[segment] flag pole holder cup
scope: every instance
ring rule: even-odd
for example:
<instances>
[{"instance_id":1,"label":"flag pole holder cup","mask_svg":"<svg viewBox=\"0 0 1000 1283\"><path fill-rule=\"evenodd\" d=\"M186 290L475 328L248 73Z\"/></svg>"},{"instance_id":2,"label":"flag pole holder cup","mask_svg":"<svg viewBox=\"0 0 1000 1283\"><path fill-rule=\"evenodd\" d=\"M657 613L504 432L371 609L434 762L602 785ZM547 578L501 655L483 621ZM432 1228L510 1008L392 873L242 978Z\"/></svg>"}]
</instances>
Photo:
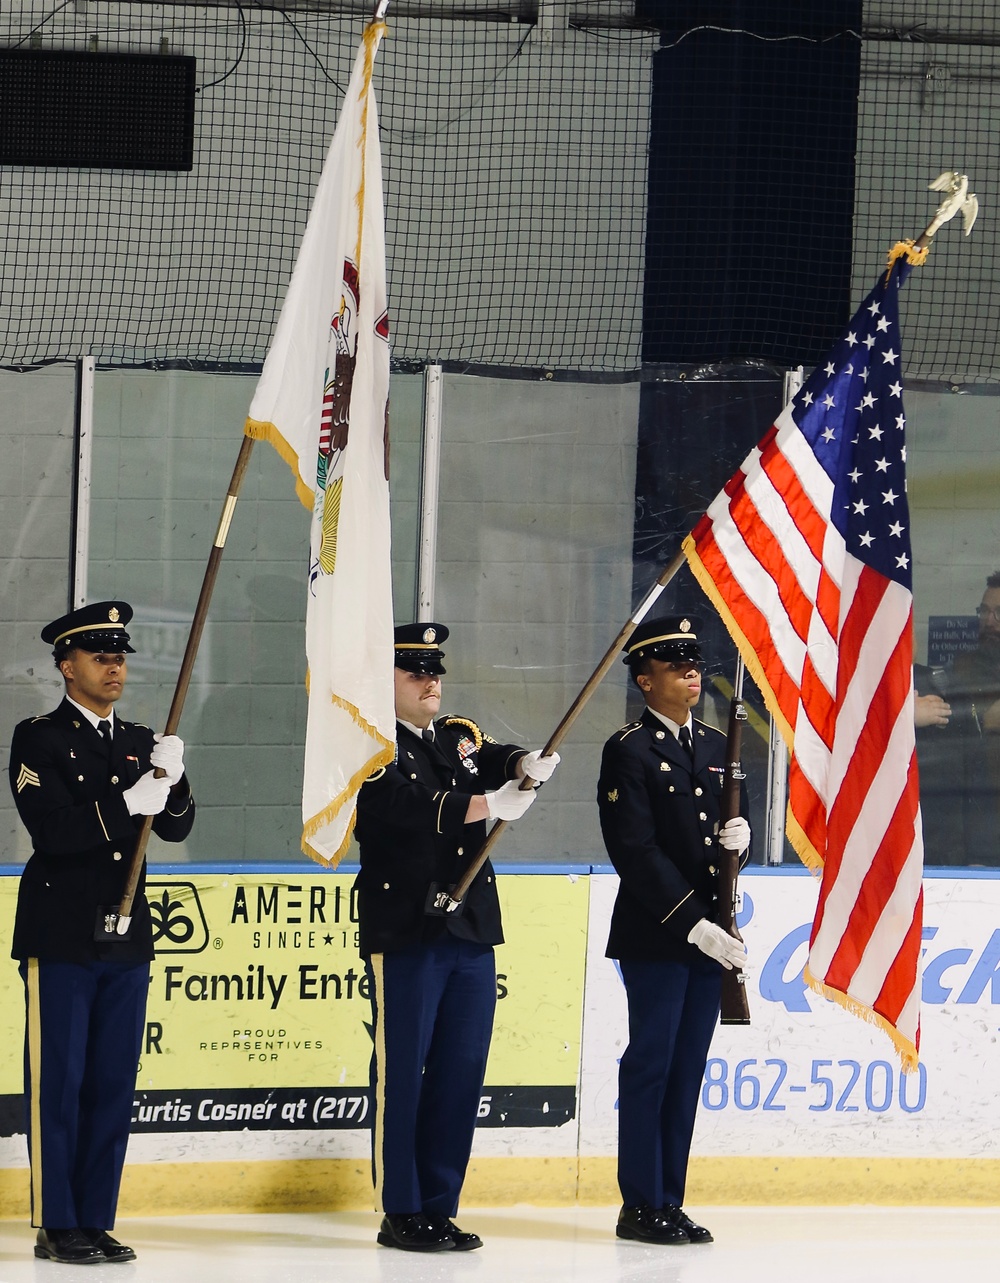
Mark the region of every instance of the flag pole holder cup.
<instances>
[{"instance_id":1,"label":"flag pole holder cup","mask_svg":"<svg viewBox=\"0 0 1000 1283\"><path fill-rule=\"evenodd\" d=\"M441 884L431 882L425 903L424 911L426 916L443 916L450 915L459 916L464 910L465 900L456 900L452 898L451 892L455 889L454 885L444 888Z\"/></svg>"}]
</instances>

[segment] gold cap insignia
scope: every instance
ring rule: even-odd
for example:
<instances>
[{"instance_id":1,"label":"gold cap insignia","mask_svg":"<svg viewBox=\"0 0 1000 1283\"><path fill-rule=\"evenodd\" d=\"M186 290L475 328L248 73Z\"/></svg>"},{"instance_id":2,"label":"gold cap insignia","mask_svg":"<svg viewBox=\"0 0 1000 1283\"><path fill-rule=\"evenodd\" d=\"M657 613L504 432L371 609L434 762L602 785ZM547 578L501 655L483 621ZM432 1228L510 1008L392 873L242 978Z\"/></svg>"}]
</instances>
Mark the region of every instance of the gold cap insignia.
<instances>
[{"instance_id":1,"label":"gold cap insignia","mask_svg":"<svg viewBox=\"0 0 1000 1283\"><path fill-rule=\"evenodd\" d=\"M109 612L108 617L110 623L117 623L120 617L120 613L116 607L112 607Z\"/></svg>"},{"instance_id":2,"label":"gold cap insignia","mask_svg":"<svg viewBox=\"0 0 1000 1283\"><path fill-rule=\"evenodd\" d=\"M432 628L427 628L422 635L422 640L428 644L433 643L436 639L436 630Z\"/></svg>"},{"instance_id":3,"label":"gold cap insignia","mask_svg":"<svg viewBox=\"0 0 1000 1283\"><path fill-rule=\"evenodd\" d=\"M679 630L684 633L690 632L692 626L690 620L684 618L679 625Z\"/></svg>"},{"instance_id":4,"label":"gold cap insignia","mask_svg":"<svg viewBox=\"0 0 1000 1283\"><path fill-rule=\"evenodd\" d=\"M607 794L607 798L609 802L613 803L617 801L619 794L617 789L613 789Z\"/></svg>"}]
</instances>

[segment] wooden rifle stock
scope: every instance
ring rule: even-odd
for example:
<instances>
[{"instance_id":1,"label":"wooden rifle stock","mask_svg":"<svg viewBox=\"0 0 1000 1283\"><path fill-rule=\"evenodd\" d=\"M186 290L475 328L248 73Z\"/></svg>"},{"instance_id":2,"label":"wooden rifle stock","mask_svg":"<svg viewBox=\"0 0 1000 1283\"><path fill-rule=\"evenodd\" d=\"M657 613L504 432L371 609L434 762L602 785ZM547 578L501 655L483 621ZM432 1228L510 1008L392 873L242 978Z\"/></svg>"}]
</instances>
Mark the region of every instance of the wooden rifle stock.
<instances>
[{"instance_id":1,"label":"wooden rifle stock","mask_svg":"<svg viewBox=\"0 0 1000 1283\"><path fill-rule=\"evenodd\" d=\"M725 769L720 815L720 827L740 814L741 788L745 775L741 767L742 731L747 715L742 695L744 666L739 658L728 722ZM717 881L720 910L719 926L742 944L742 938L736 924L737 882L740 865L740 853L724 849L720 843L717 853ZM721 1024L751 1024L744 971L733 968L722 973Z\"/></svg>"}]
</instances>

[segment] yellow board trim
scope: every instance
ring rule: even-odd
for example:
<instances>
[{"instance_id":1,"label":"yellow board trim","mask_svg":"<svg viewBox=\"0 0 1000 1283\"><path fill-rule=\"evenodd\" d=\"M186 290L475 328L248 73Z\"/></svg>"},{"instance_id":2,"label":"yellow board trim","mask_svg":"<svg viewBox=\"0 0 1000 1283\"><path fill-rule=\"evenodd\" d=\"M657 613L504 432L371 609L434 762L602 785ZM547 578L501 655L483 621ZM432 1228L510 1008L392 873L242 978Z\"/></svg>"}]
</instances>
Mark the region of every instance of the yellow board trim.
<instances>
[{"instance_id":1,"label":"yellow board trim","mask_svg":"<svg viewBox=\"0 0 1000 1283\"><path fill-rule=\"evenodd\" d=\"M1000 1205L1000 1159L929 1158L925 1155L908 1158L692 1157L684 1202L689 1206L733 1205L746 1206L911 1206L990 1207ZM121 1217L133 1217L371 1210L371 1171L364 1159L296 1159L242 1162L126 1164L118 1210ZM618 1206L615 1157L566 1158L478 1158L471 1162L461 1200L466 1207L545 1206ZM6 1217L24 1219L28 1210L28 1172L24 1168L0 1170L0 1204Z\"/></svg>"}]
</instances>

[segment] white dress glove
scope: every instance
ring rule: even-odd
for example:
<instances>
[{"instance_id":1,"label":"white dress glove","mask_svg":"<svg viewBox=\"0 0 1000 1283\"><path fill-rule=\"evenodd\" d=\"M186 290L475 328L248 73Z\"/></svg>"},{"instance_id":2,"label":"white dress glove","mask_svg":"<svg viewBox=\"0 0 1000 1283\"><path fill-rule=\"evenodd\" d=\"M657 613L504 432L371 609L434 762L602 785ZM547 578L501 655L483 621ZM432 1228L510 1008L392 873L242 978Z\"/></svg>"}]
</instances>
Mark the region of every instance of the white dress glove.
<instances>
[{"instance_id":1,"label":"white dress glove","mask_svg":"<svg viewBox=\"0 0 1000 1283\"><path fill-rule=\"evenodd\" d=\"M510 821L520 818L536 798L534 789L520 789L521 780L513 780L507 782L498 790L485 794L490 819Z\"/></svg>"},{"instance_id":2,"label":"white dress glove","mask_svg":"<svg viewBox=\"0 0 1000 1283\"><path fill-rule=\"evenodd\" d=\"M747 964L747 951L745 945L731 936L719 926L703 918L696 923L686 938L706 955L720 962L725 969L744 969Z\"/></svg>"},{"instance_id":3,"label":"white dress glove","mask_svg":"<svg viewBox=\"0 0 1000 1283\"><path fill-rule=\"evenodd\" d=\"M122 796L130 815L150 816L159 814L165 807L170 787L168 777L156 778L152 769L141 776L137 782L128 789L123 791Z\"/></svg>"},{"instance_id":4,"label":"white dress glove","mask_svg":"<svg viewBox=\"0 0 1000 1283\"><path fill-rule=\"evenodd\" d=\"M151 766L164 770L166 780L170 786L177 784L185 773L183 760L184 742L177 736L154 733L155 746L150 755Z\"/></svg>"},{"instance_id":5,"label":"white dress glove","mask_svg":"<svg viewBox=\"0 0 1000 1283\"><path fill-rule=\"evenodd\" d=\"M561 759L559 754L555 752L543 757L540 750L536 750L529 753L521 759L520 764L524 775L540 783L544 782L550 779Z\"/></svg>"},{"instance_id":6,"label":"white dress glove","mask_svg":"<svg viewBox=\"0 0 1000 1283\"><path fill-rule=\"evenodd\" d=\"M718 837L720 846L728 851L742 852L750 847L751 833L750 825L745 818L738 816L728 821L719 832Z\"/></svg>"}]
</instances>

